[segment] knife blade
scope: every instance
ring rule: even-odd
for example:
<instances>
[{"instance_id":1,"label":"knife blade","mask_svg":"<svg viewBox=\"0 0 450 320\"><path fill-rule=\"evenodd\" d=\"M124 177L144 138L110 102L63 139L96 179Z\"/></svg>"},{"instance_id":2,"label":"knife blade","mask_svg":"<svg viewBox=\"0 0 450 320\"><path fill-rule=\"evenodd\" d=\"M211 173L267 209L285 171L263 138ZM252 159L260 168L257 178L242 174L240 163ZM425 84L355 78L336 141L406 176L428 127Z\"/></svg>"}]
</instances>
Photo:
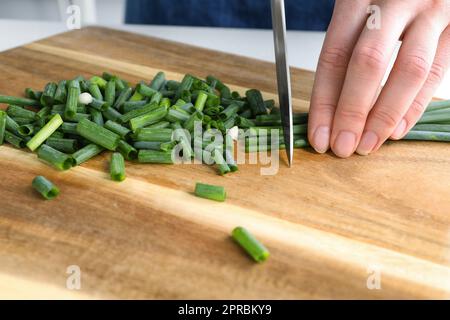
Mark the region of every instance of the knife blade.
<instances>
[{"instance_id":1,"label":"knife blade","mask_svg":"<svg viewBox=\"0 0 450 320\"><path fill-rule=\"evenodd\" d=\"M292 107L291 85L290 78L290 73L287 54L286 37L286 25L284 0L271 0L272 16L272 21L274 37L274 43L276 63L276 69L278 90L281 118L281 120L289 167L292 165L293 159L293 130Z\"/></svg>"}]
</instances>

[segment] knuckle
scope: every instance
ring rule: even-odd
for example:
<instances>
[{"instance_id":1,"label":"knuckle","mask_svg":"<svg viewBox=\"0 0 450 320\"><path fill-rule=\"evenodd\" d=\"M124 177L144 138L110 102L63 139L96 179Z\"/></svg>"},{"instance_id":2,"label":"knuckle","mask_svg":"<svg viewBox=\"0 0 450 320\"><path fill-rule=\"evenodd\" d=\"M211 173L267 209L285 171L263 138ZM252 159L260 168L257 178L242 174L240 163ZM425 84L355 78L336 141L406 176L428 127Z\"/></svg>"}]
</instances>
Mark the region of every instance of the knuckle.
<instances>
[{"instance_id":1,"label":"knuckle","mask_svg":"<svg viewBox=\"0 0 450 320\"><path fill-rule=\"evenodd\" d=\"M357 108L343 108L337 112L337 117L353 123L365 123L365 122L367 118L367 114Z\"/></svg>"},{"instance_id":2,"label":"knuckle","mask_svg":"<svg viewBox=\"0 0 450 320\"><path fill-rule=\"evenodd\" d=\"M431 85L435 85L440 83L442 82L445 75L446 69L443 65L437 62L435 62L432 66L429 72L429 74L427 80L427 84Z\"/></svg>"},{"instance_id":3,"label":"knuckle","mask_svg":"<svg viewBox=\"0 0 450 320\"><path fill-rule=\"evenodd\" d=\"M354 55L354 62L356 66L362 69L367 69L375 71L384 71L386 58L385 57L384 50L378 46L370 45L365 45L367 46L362 46L356 49Z\"/></svg>"},{"instance_id":4,"label":"knuckle","mask_svg":"<svg viewBox=\"0 0 450 320\"><path fill-rule=\"evenodd\" d=\"M414 80L421 80L426 79L429 73L430 68L430 64L424 56L420 54L411 54L401 61L399 68L401 71Z\"/></svg>"},{"instance_id":5,"label":"knuckle","mask_svg":"<svg viewBox=\"0 0 450 320\"><path fill-rule=\"evenodd\" d=\"M313 108L315 114L319 114L321 116L326 116L333 117L336 109L336 104L330 103L320 102L316 102L312 104L312 110Z\"/></svg>"},{"instance_id":6,"label":"knuckle","mask_svg":"<svg viewBox=\"0 0 450 320\"><path fill-rule=\"evenodd\" d=\"M412 104L408 113L413 117L416 118L420 117L424 112L427 106L427 104L423 101L416 99Z\"/></svg>"},{"instance_id":7,"label":"knuckle","mask_svg":"<svg viewBox=\"0 0 450 320\"><path fill-rule=\"evenodd\" d=\"M396 109L383 107L380 107L373 111L372 118L378 121L384 126L388 128L395 128L398 122L402 117L402 116Z\"/></svg>"},{"instance_id":8,"label":"knuckle","mask_svg":"<svg viewBox=\"0 0 450 320\"><path fill-rule=\"evenodd\" d=\"M349 60L350 52L349 50L343 47L337 47L325 47L321 55L319 62L319 66L324 68L328 70L346 69Z\"/></svg>"}]
</instances>

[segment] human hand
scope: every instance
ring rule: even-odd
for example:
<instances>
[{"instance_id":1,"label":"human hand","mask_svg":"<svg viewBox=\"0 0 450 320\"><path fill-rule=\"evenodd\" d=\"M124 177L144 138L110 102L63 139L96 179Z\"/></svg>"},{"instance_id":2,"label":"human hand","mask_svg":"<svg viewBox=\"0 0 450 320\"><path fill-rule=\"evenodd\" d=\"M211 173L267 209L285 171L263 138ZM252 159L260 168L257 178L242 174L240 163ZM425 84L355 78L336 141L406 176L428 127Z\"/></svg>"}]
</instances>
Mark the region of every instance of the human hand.
<instances>
[{"instance_id":1,"label":"human hand","mask_svg":"<svg viewBox=\"0 0 450 320\"><path fill-rule=\"evenodd\" d=\"M377 150L388 138L400 139L412 128L422 115L450 64L450 0L337 0L319 62L311 102L309 126L309 139L313 147L320 153L326 152L330 147L337 156L345 158L351 156L355 151L362 155L367 155ZM380 9L381 25L379 29L368 28L367 22L369 5L376 5ZM402 39L402 45L395 64L386 84L380 92L381 84L399 39Z\"/></svg>"}]
</instances>

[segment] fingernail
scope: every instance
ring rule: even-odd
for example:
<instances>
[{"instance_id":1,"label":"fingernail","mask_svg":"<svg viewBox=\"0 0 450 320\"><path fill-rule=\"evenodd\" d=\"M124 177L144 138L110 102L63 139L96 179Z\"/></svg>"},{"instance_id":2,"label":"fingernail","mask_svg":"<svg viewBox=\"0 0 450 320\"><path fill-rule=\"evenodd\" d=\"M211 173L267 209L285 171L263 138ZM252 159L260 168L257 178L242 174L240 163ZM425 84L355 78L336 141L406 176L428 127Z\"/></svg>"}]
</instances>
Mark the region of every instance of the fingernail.
<instances>
[{"instance_id":1,"label":"fingernail","mask_svg":"<svg viewBox=\"0 0 450 320\"><path fill-rule=\"evenodd\" d=\"M333 150L335 154L339 157L344 158L346 158L350 156L354 153L356 141L356 134L352 132L348 131L341 131L338 135L336 141L335 141Z\"/></svg>"},{"instance_id":2,"label":"fingernail","mask_svg":"<svg viewBox=\"0 0 450 320\"><path fill-rule=\"evenodd\" d=\"M398 126L397 127L394 131L391 136L394 139L398 139L402 138L406 129L407 125L407 123L405 119L402 119Z\"/></svg>"},{"instance_id":3,"label":"fingernail","mask_svg":"<svg viewBox=\"0 0 450 320\"><path fill-rule=\"evenodd\" d=\"M314 139L313 143L315 150L319 153L326 153L329 148L330 132L330 128L325 126L321 126L316 129L313 140Z\"/></svg>"},{"instance_id":4,"label":"fingernail","mask_svg":"<svg viewBox=\"0 0 450 320\"><path fill-rule=\"evenodd\" d=\"M366 156L370 154L376 146L378 144L379 138L374 132L370 131L364 133L359 144L357 148L357 152L359 155Z\"/></svg>"}]
</instances>

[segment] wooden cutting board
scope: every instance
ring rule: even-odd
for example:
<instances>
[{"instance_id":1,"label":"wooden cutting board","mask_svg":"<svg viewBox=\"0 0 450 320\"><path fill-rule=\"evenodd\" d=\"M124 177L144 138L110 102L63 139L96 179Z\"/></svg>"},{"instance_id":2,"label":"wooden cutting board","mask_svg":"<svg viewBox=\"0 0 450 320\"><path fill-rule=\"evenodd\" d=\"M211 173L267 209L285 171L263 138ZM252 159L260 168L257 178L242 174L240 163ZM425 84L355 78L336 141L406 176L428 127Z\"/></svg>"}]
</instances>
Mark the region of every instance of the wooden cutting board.
<instances>
[{"instance_id":1,"label":"wooden cutting board","mask_svg":"<svg viewBox=\"0 0 450 320\"><path fill-rule=\"evenodd\" d=\"M0 298L246 298L250 299L357 298L450 298L450 147L442 143L396 142L387 144L379 152L368 157L354 156L344 161L329 154L319 155L310 150L295 150L295 166L289 170L282 161L278 175L260 176L260 165L242 165L237 173L220 178L212 167L201 165L153 165L127 164L128 179L122 183L111 182L107 173L109 154L100 156L84 165L63 173L55 171L39 161L34 154L4 146L0 147L1 184L0 227ZM128 33L101 28L88 28L63 34L5 52L0 54L0 93L21 96L25 87L41 88L49 81L72 78L79 74L89 77L107 70L131 81L150 80L157 71L164 70L171 79L180 79L186 72L202 77L212 73L240 91L250 88L261 88L267 97L275 97L276 89L273 64ZM231 230L238 225L245 226L264 242L271 252L271 258L264 264L254 264L229 237ZM314 74L303 70L292 69L294 104L298 110L307 108ZM47 176L59 186L62 192L60 198L50 202L41 200L31 188L31 181L37 174ZM193 197L192 192L197 181L225 186L229 196L225 203L217 203ZM67 268L72 265L80 266L81 274L81 290L66 289ZM377 280L381 280L381 289L372 289Z\"/></svg>"}]
</instances>

